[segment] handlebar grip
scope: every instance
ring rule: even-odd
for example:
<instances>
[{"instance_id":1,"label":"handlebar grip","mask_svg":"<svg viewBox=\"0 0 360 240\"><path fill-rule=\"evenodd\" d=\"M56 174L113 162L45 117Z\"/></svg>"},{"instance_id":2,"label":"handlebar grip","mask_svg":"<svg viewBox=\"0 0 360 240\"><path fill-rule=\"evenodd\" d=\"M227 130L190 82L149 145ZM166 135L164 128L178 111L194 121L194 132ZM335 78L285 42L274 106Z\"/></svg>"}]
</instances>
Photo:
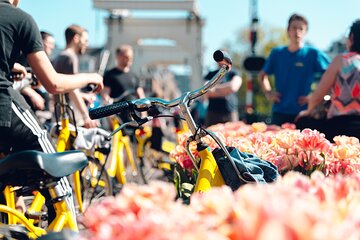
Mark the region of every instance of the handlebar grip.
<instances>
[{"instance_id":1,"label":"handlebar grip","mask_svg":"<svg viewBox=\"0 0 360 240\"><path fill-rule=\"evenodd\" d=\"M213 59L217 62L221 62L221 61L225 60L227 63L232 65L232 60L230 56L227 52L220 50L216 50L218 51L215 51L213 55Z\"/></svg>"},{"instance_id":2,"label":"handlebar grip","mask_svg":"<svg viewBox=\"0 0 360 240\"><path fill-rule=\"evenodd\" d=\"M81 91L89 93L91 92L94 92L97 87L97 85L95 84L89 84L85 87L81 89L83 90Z\"/></svg>"},{"instance_id":3,"label":"handlebar grip","mask_svg":"<svg viewBox=\"0 0 360 240\"><path fill-rule=\"evenodd\" d=\"M119 113L123 111L127 111L130 107L130 106L129 102L123 101L125 102L118 102L110 105L104 106L94 109L89 110L89 115L91 119L97 119L105 117Z\"/></svg>"}]
</instances>

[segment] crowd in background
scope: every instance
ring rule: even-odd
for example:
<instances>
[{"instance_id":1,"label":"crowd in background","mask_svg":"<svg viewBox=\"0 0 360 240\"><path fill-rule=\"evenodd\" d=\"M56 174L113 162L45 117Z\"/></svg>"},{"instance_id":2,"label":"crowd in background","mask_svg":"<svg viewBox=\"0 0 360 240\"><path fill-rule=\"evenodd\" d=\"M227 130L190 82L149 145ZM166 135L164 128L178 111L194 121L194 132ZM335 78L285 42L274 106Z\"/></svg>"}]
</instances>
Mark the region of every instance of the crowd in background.
<instances>
[{"instance_id":1,"label":"crowd in background","mask_svg":"<svg viewBox=\"0 0 360 240\"><path fill-rule=\"evenodd\" d=\"M294 14L289 17L287 30L289 41L289 45L276 47L271 51L259 76L260 87L268 101L272 103L271 124L280 125L287 123L294 123L298 129L311 128L324 132L330 141L337 135L344 135L360 137L360 73L359 58L360 24L359 20L355 21L350 28L347 40L347 52L335 57L332 61L325 53L312 46L305 45L305 39L309 24L306 18L299 14ZM97 94L83 91L85 89L76 89L66 94L66 99L75 111L78 124L87 128L100 127L109 128L105 122L94 121L89 118L88 109L93 106L107 105L117 101L129 100L148 96L163 98L169 100L178 97L181 93L177 86L174 75L164 68L156 68L151 71L151 77L147 76L146 81L150 81L150 88L143 85L144 78L139 77L138 73L133 72L131 67L135 57L132 45L120 45L112 55L116 60L116 65L106 70L103 76L104 89ZM225 76L223 81L216 86L201 99L195 102L193 112L196 121L206 127L215 124L243 120L239 118L241 111L238 100L238 92L243 83L239 70L234 68ZM44 49L57 72L67 74L74 74L79 73L79 57L84 54L88 46L88 34L86 29L77 25L71 25L65 30L66 48L54 57L52 53L55 46L55 40L51 33L41 31ZM26 86L18 89L44 125L49 128L53 120L54 105L58 100L57 95L49 94L41 84L34 87ZM317 90L313 91L311 87L315 81L316 74L322 74ZM204 77L205 81L209 81L218 70L208 71ZM323 103L325 95L331 95L330 105L326 107ZM125 122L130 120L127 113L121 113L121 118ZM272 87L269 78L274 78ZM24 61L18 61L22 64L27 65Z\"/></svg>"}]
</instances>

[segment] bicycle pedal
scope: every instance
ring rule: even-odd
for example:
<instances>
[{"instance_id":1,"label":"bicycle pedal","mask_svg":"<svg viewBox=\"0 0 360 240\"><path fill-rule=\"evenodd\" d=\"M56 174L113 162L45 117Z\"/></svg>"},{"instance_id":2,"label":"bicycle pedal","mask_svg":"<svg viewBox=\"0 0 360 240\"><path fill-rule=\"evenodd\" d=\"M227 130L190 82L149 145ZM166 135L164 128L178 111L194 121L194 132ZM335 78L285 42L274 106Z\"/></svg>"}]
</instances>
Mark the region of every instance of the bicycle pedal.
<instances>
[{"instance_id":1,"label":"bicycle pedal","mask_svg":"<svg viewBox=\"0 0 360 240\"><path fill-rule=\"evenodd\" d=\"M47 219L47 213L45 212L32 212L26 211L25 214L26 217L30 219L39 220L41 220L46 221Z\"/></svg>"}]
</instances>

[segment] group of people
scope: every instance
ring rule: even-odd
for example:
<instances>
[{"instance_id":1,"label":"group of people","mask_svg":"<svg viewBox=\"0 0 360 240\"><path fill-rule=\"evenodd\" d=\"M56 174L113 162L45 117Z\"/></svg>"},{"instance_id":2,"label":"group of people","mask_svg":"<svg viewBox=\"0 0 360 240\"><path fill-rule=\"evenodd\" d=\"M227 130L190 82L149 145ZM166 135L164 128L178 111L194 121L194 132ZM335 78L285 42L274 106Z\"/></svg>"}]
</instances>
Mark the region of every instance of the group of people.
<instances>
[{"instance_id":1,"label":"group of people","mask_svg":"<svg viewBox=\"0 0 360 240\"><path fill-rule=\"evenodd\" d=\"M53 113L52 104L59 100L59 95L64 94L66 98L75 109L77 124L88 128L99 127L99 122L90 119L89 115L88 104L93 102L95 94L101 94L109 103L111 98L116 98L121 84L122 87L136 89L137 97L143 97L143 91L130 70L133 59L133 49L127 45L120 46L116 51L117 66L106 72L104 77L97 73L79 73L79 56L85 53L88 46L88 30L78 25L71 25L65 30L66 48L52 59L52 52L55 46L55 38L49 33L44 31L40 32L37 25L31 16L17 7L19 0L0 0L0 36L1 41L0 58L0 153L2 157L12 153L24 150L36 150L48 153L54 153L55 149L48 131L40 121L35 113L36 110L47 110ZM29 68L39 83L35 88L27 84L14 84L14 79L9 76L15 73L19 80L29 75ZM64 176L59 182L64 195L72 196L72 190L68 181ZM96 86L93 93L87 93L80 90L90 85ZM70 209L74 209L73 202L69 201Z\"/></svg>"},{"instance_id":2,"label":"group of people","mask_svg":"<svg viewBox=\"0 0 360 240\"><path fill-rule=\"evenodd\" d=\"M356 20L351 26L346 37L346 43L347 51L338 55L331 61L327 55L314 47L305 44L305 39L308 29L308 20L300 14L294 14L289 18L287 30L289 41L288 45L273 48L259 75L259 84L267 100L273 103L271 119L271 123L280 126L285 123L295 123L298 129L311 128L323 132L328 140L333 141L334 136L341 135L353 136L360 139L360 20ZM237 111L237 99L235 95L242 83L238 73L232 71L226 75L224 83L218 85L208 94L209 100L208 111L205 121L206 125L238 120ZM331 94L330 106L326 108L320 108L324 101L324 96ZM325 113L325 118L316 118L318 109L322 109ZM322 77L313 92L312 87L318 74ZM205 78L210 79L214 72L210 72ZM274 77L274 86L271 85L270 77Z\"/></svg>"},{"instance_id":3,"label":"group of people","mask_svg":"<svg viewBox=\"0 0 360 240\"><path fill-rule=\"evenodd\" d=\"M145 97L144 89L139 84L138 78L134 73L130 71L133 60L133 48L129 45L120 45L116 50L116 59L117 65L113 68L105 72L103 78L104 88L98 94L102 100L102 104L109 104L123 96L122 100L128 100L133 97L138 98ZM64 50L59 53L56 57L51 58L52 53L55 46L55 40L52 34L44 31L40 31L41 34L45 53L48 55L56 72L64 74L79 74L79 56L84 54L88 46L88 33L86 29L78 25L73 24L67 27L65 31L66 46ZM75 89L63 94L68 104L74 108L75 117L77 125L87 128L95 128L100 126L100 122L96 120L91 120L89 116L89 106L98 99L95 92L88 92L83 90L84 89ZM47 111L54 112L54 107L56 103L60 103L61 94L49 94L41 84L36 86L29 86L19 89L21 94L25 99L37 116L42 116L42 111ZM55 119L50 114L50 123ZM126 114L122 115L125 119Z\"/></svg>"},{"instance_id":4,"label":"group of people","mask_svg":"<svg viewBox=\"0 0 360 240\"><path fill-rule=\"evenodd\" d=\"M130 70L133 59L133 51L130 45L119 46L116 50L117 65L102 76L97 73L79 73L79 55L84 53L88 46L88 33L86 29L77 25L71 25L65 30L66 47L58 56L50 61L50 56L56 40L50 33L40 32L37 25L31 16L17 7L19 0L0 0L0 37L1 41L0 56L0 152L4 154L31 149L51 153L56 151L46 131L39 123L32 109L49 109L48 100L49 95L65 94L77 110L79 122L86 127L98 127L99 123L89 118L87 105L94 100L92 95L79 90L90 84L97 86L94 93L100 93L106 104L121 96L125 91L133 89L137 97L144 97L144 91ZM350 28L347 38L347 52L336 56L332 61L322 52L313 47L305 45L304 39L308 30L308 23L305 17L295 13L289 19L287 31L290 42L288 46L276 47L272 51L259 75L260 85L267 99L273 103L272 114L272 123L280 125L286 122L296 123L299 128L312 127L324 132L330 140L336 135L343 134L360 138L360 20L356 20ZM206 96L209 102L205 123L206 126L221 122L235 121L239 119L238 113L237 92L243 82L238 71L232 70L225 77L224 81L212 89ZM25 88L20 91L13 88L13 81L7 77L12 72L17 72L22 75L28 74L26 68L19 62L22 55L41 84L38 89ZM327 118L320 120L311 118L312 113L327 93L331 93L331 104L327 112ZM315 91L310 93L315 73L323 74ZM65 192L72 192L66 179L62 179ZM271 86L269 78L273 74L275 78L275 86ZM216 71L206 75L204 79L209 81ZM26 97L31 106L25 101L24 96Z\"/></svg>"},{"instance_id":5,"label":"group of people","mask_svg":"<svg viewBox=\"0 0 360 240\"><path fill-rule=\"evenodd\" d=\"M50 57L55 45L55 38L48 32L40 32L32 17L16 7L18 0L2 0L1 11L8 11L2 15L0 30L3 41L1 59L0 96L3 100L0 105L3 115L0 119L0 128L3 133L0 138L0 152L6 153L26 149L45 149L43 139L47 136L40 127L32 128L29 124L36 119L30 109L49 109L49 95L54 94L55 102L58 93L65 93L67 98L75 108L77 122L86 127L99 127L99 122L89 119L88 104L95 100L93 95L79 90L86 85L94 83L103 100L108 103L130 90L137 97L145 97L144 92L134 74L130 71L134 54L131 45L120 45L115 52L117 65L102 76L96 73L79 73L79 55L84 54L88 46L88 31L79 25L71 25L65 30L66 47L58 56L50 61ZM296 123L299 128L312 127L324 132L330 140L334 135L343 134L359 137L360 132L359 71L360 20L355 21L349 31L347 38L347 52L337 56L331 61L327 55L314 47L305 44L305 37L308 30L308 21L303 15L293 14L288 21L287 31L290 45L277 47L272 50L259 76L260 86L266 98L273 103L272 114L272 124L280 125L287 122ZM205 121L205 126L239 120L237 93L242 83L240 73L232 69L225 77L223 81L206 94L208 105ZM19 63L22 55L41 83L40 87L34 89L27 87L17 91L12 89L13 82L5 77L12 71L26 74L26 69ZM324 95L331 93L331 104L328 110L326 119L316 119L311 117L317 105L321 104ZM316 89L312 92L311 88L316 73L323 74ZM211 71L203 79L210 80L217 71ZM274 87L269 82L269 76L275 76ZM18 139L21 135L26 135L20 145ZM48 147L46 151L53 151L53 147ZM45 145L51 145L47 139ZM23 95L31 107L25 102Z\"/></svg>"},{"instance_id":6,"label":"group of people","mask_svg":"<svg viewBox=\"0 0 360 240\"><path fill-rule=\"evenodd\" d=\"M288 122L296 124L297 128L301 129L308 128L316 129L324 133L327 139L333 141L334 136L341 135L353 136L360 139L360 56L360 20L356 20L351 26L346 37L346 43L347 51L336 56L332 61L323 53L313 47L305 45L304 41L308 28L308 22L305 17L298 14L293 14L289 20L287 30L290 42L288 46L274 48L266 62L264 67L260 74L260 85L267 99L273 102L272 115L272 123L279 125ZM326 117L320 119L315 117L318 106L322 104L324 100L324 96L330 94L331 98L330 106L326 111ZM311 86L314 81L315 74L321 74L320 80L315 90L312 93ZM271 87L268 76L273 74L275 78L275 90Z\"/></svg>"}]
</instances>

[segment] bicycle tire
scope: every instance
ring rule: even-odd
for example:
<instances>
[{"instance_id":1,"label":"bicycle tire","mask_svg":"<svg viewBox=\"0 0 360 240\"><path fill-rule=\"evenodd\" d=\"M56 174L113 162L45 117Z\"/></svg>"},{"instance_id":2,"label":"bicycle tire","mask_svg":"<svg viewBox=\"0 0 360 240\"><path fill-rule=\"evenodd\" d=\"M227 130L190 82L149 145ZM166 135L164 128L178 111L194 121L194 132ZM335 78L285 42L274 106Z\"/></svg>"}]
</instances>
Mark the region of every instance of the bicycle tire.
<instances>
[{"instance_id":1,"label":"bicycle tire","mask_svg":"<svg viewBox=\"0 0 360 240\"><path fill-rule=\"evenodd\" d=\"M169 182L173 182L173 167L168 153L156 150L151 147L151 139L149 138L144 142L143 150L144 156L140 158L140 168L139 168L141 176L145 184L149 183L150 181L157 180ZM170 165L170 169L161 166L162 162Z\"/></svg>"},{"instance_id":2,"label":"bicycle tire","mask_svg":"<svg viewBox=\"0 0 360 240\"><path fill-rule=\"evenodd\" d=\"M89 162L87 166L83 169L82 169L80 173L81 177L81 181L82 195L84 210L93 203L98 202L103 198L107 196L113 196L113 188L111 180L107 172L103 166L97 158L89 158Z\"/></svg>"},{"instance_id":3,"label":"bicycle tire","mask_svg":"<svg viewBox=\"0 0 360 240\"><path fill-rule=\"evenodd\" d=\"M141 174L141 165L139 159L135 154L136 150L136 146L134 142L130 140L129 145L130 143L130 153L127 153L125 147L124 150L124 158L125 156L124 162L126 174L125 172L126 179L126 182L129 183L143 184L145 183L143 178ZM132 155L133 162L133 166L130 162L128 154Z\"/></svg>"}]
</instances>

